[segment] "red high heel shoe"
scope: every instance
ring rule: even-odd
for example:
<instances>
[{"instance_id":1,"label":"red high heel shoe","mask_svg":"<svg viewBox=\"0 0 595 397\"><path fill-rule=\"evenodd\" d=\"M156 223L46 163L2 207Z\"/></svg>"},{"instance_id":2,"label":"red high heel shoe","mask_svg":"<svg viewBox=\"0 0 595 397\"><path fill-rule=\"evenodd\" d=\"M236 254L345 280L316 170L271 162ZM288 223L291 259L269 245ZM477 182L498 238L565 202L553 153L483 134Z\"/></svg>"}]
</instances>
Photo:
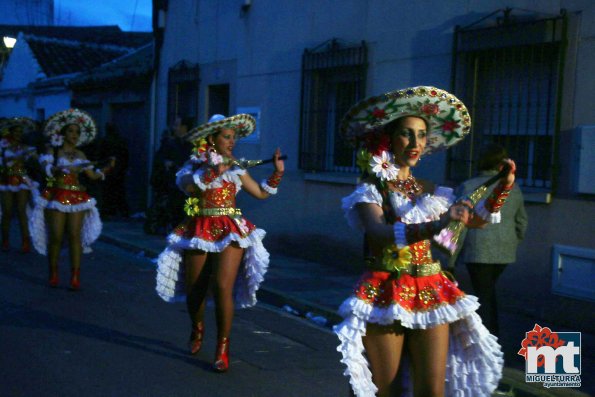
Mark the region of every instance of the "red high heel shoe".
<instances>
[{"instance_id":1,"label":"red high heel shoe","mask_svg":"<svg viewBox=\"0 0 595 397\"><path fill-rule=\"evenodd\" d=\"M218 372L227 372L229 368L229 338L223 337L218 339L216 351L215 361L213 365L214 370Z\"/></svg>"},{"instance_id":2,"label":"red high heel shoe","mask_svg":"<svg viewBox=\"0 0 595 397\"><path fill-rule=\"evenodd\" d=\"M51 273L50 271L50 278L48 282L48 284L51 286L49 287L56 288L58 285L58 272L54 273Z\"/></svg>"},{"instance_id":3,"label":"red high heel shoe","mask_svg":"<svg viewBox=\"0 0 595 397\"><path fill-rule=\"evenodd\" d=\"M74 291L78 291L80 288L80 269L72 269L70 284L70 289Z\"/></svg>"},{"instance_id":4,"label":"red high heel shoe","mask_svg":"<svg viewBox=\"0 0 595 397\"><path fill-rule=\"evenodd\" d=\"M190 353L193 355L197 354L200 350L202 346L203 337L204 333L204 322L200 322L195 325L193 325L189 341Z\"/></svg>"},{"instance_id":5,"label":"red high heel shoe","mask_svg":"<svg viewBox=\"0 0 595 397\"><path fill-rule=\"evenodd\" d=\"M24 239L26 240L23 240L21 250L22 253L30 253L31 251L30 241L28 239Z\"/></svg>"}]
</instances>

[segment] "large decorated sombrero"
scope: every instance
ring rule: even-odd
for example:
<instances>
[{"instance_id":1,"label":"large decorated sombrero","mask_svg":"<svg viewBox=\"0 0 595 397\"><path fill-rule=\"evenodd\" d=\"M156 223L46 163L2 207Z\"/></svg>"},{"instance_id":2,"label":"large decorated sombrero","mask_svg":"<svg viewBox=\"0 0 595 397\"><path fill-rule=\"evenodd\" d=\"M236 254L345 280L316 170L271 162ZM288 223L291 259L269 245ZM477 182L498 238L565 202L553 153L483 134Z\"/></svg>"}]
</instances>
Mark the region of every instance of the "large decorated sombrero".
<instances>
[{"instance_id":1,"label":"large decorated sombrero","mask_svg":"<svg viewBox=\"0 0 595 397\"><path fill-rule=\"evenodd\" d=\"M231 129L235 130L239 137L245 137L251 134L256 129L256 121L250 114L238 114L233 116L227 117L219 114L215 114L210 118L208 122L197 127L188 132L184 137L185 140L192 142L196 141L218 132L222 129Z\"/></svg>"},{"instance_id":2,"label":"large decorated sombrero","mask_svg":"<svg viewBox=\"0 0 595 397\"><path fill-rule=\"evenodd\" d=\"M23 129L23 134L27 134L36 130L37 126L35 121L27 117L12 117L0 121L0 136L6 137L10 134L10 130L12 127L19 126Z\"/></svg>"},{"instance_id":3,"label":"large decorated sombrero","mask_svg":"<svg viewBox=\"0 0 595 397\"><path fill-rule=\"evenodd\" d=\"M353 106L346 114L342 120L340 127L342 133L353 146L358 146L363 137L369 132L373 131L401 117L412 116L423 118L428 124L428 138L424 154L429 154L456 144L460 141L471 131L471 118L465 105L458 98L444 90L429 86L419 86L394 91L365 99Z\"/></svg>"},{"instance_id":4,"label":"large decorated sombrero","mask_svg":"<svg viewBox=\"0 0 595 397\"><path fill-rule=\"evenodd\" d=\"M62 111L61 111L53 115L47 120L43 134L50 138L59 134L62 128L67 125L74 124L79 126L80 130L80 135L77 146L80 146L88 143L92 141L96 134L96 126L94 121L90 115L79 109L74 108Z\"/></svg>"}]
</instances>

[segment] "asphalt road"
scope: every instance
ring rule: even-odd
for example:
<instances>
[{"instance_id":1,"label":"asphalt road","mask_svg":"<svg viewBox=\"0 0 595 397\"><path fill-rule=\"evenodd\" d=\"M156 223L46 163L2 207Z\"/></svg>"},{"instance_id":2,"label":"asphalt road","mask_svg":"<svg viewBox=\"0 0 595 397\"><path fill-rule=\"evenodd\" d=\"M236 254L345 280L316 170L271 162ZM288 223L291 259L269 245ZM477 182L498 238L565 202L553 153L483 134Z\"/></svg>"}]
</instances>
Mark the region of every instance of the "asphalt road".
<instances>
[{"instance_id":1,"label":"asphalt road","mask_svg":"<svg viewBox=\"0 0 595 397\"><path fill-rule=\"evenodd\" d=\"M69 275L68 254L63 252L60 269L61 287L53 290L47 286L47 259L36 254L0 253L0 396L203 396L208 397L347 396L349 388L336 349L337 339L330 331L268 306L260 304L251 309L237 311L231 338L231 370L225 374L217 374L210 369L215 347L214 309L210 304L207 311L205 343L202 351L194 357L187 354L186 343L189 333L189 322L183 304L165 304L154 293L155 265L148 259L103 243L95 243L94 252L84 256L81 275L82 291L72 292L67 289Z\"/></svg>"}]
</instances>

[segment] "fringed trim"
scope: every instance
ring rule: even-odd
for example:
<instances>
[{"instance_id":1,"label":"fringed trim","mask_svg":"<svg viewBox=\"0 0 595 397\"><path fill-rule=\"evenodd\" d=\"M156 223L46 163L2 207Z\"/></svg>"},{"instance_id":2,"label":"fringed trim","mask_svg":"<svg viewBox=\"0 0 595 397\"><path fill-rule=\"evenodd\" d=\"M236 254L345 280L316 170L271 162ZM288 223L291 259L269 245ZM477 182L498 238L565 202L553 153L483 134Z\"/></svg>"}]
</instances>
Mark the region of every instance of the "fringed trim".
<instances>
[{"instance_id":1,"label":"fringed trim","mask_svg":"<svg viewBox=\"0 0 595 397\"><path fill-rule=\"evenodd\" d=\"M501 215L500 211L493 213L488 211L485 206L486 200L482 198L478 203L475 208L475 213L487 222L492 224L501 223Z\"/></svg>"},{"instance_id":2,"label":"fringed trim","mask_svg":"<svg viewBox=\"0 0 595 397\"><path fill-rule=\"evenodd\" d=\"M265 179L263 179L260 184L261 188L265 191L271 195L273 195L277 194L278 190L278 188L274 188L268 185L267 180Z\"/></svg>"},{"instance_id":3,"label":"fringed trim","mask_svg":"<svg viewBox=\"0 0 595 397\"><path fill-rule=\"evenodd\" d=\"M243 237L235 233L231 233L221 240L215 241L209 241L195 237L191 239L186 239L175 234L176 233L171 233L167 238L169 246L176 249L189 250L200 250L208 252L220 252L228 246L232 242L237 242L242 249L260 243L264 239L266 232L261 229L254 229L248 236Z\"/></svg>"},{"instance_id":4,"label":"fringed trim","mask_svg":"<svg viewBox=\"0 0 595 397\"><path fill-rule=\"evenodd\" d=\"M67 213L71 213L85 211L96 207L96 201L93 197L88 201L84 203L76 204L68 204L70 205L63 204L57 201L48 201L42 197L39 197L37 201L39 203L45 208L58 210L58 211Z\"/></svg>"},{"instance_id":5,"label":"fringed trim","mask_svg":"<svg viewBox=\"0 0 595 397\"><path fill-rule=\"evenodd\" d=\"M397 304L393 304L383 308L375 306L353 296L344 301L339 309L339 313L342 317L346 318L352 315L363 319L367 322L382 324L391 324L395 321L400 321L404 327L412 329L426 329L447 323L451 323L472 313L480 306L476 297L467 295L458 300L453 304L445 304L431 310L423 311L409 311Z\"/></svg>"},{"instance_id":6,"label":"fringed trim","mask_svg":"<svg viewBox=\"0 0 595 397\"><path fill-rule=\"evenodd\" d=\"M23 190L31 190L29 191L37 190L39 186L39 182L31 181L30 184L10 185L3 185L3 189L0 189L1 190L6 191L17 192Z\"/></svg>"},{"instance_id":7,"label":"fringed trim","mask_svg":"<svg viewBox=\"0 0 595 397\"><path fill-rule=\"evenodd\" d=\"M259 240L254 238L250 246L247 246L242 261L242 265L235 281L234 294L234 299L238 308L246 308L254 306L257 302L256 293L264 279L264 276L268 268L269 260L269 254ZM183 261L183 248L169 246L158 256L158 263L156 281L156 292L164 301L172 303L185 300L185 281Z\"/></svg>"}]
</instances>

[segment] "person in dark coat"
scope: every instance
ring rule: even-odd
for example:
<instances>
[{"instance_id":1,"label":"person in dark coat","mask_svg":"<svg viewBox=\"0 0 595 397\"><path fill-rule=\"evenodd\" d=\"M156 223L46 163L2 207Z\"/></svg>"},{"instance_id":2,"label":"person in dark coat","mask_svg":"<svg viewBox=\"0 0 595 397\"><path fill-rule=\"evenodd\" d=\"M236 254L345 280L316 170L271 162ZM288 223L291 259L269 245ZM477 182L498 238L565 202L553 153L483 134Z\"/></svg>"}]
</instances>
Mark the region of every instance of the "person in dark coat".
<instances>
[{"instance_id":1,"label":"person in dark coat","mask_svg":"<svg viewBox=\"0 0 595 397\"><path fill-rule=\"evenodd\" d=\"M484 323L491 333L498 336L499 332L496 287L498 279L507 266L516 261L516 254L518 245L524 238L529 219L525 210L522 190L515 184L505 204L501 210L501 222L487 225L482 229L470 229L460 238L464 240L459 256L459 261L464 262L470 275L472 285L481 305L477 311ZM498 144L490 144L483 148L480 154L479 169L479 175L462 183L457 190L457 197L461 197L469 194L490 178L498 173L502 165L502 160L508 157L506 149Z\"/></svg>"},{"instance_id":2,"label":"person in dark coat","mask_svg":"<svg viewBox=\"0 0 595 397\"><path fill-rule=\"evenodd\" d=\"M116 164L113 170L107 175L102 185L102 215L105 217L129 217L129 208L126 196L126 176L129 160L129 152L127 143L118 131L115 125L108 123L106 125L106 134L99 146L99 159L102 160L111 156L116 157Z\"/></svg>"}]
</instances>

